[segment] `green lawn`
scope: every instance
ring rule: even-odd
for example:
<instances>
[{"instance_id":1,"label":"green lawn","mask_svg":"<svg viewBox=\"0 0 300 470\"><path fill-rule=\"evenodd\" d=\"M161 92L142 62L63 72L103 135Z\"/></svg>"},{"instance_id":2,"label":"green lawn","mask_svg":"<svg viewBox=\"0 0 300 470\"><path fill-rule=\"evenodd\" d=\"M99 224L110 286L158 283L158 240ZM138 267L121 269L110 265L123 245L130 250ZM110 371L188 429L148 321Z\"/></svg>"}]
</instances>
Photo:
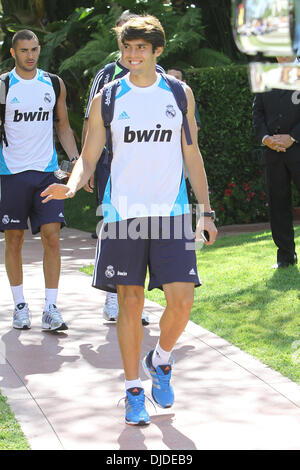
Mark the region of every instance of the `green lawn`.
<instances>
[{"instance_id":1,"label":"green lawn","mask_svg":"<svg viewBox=\"0 0 300 470\"><path fill-rule=\"evenodd\" d=\"M193 321L259 359L266 364L296 382L300 383L300 274L297 266L278 270L270 269L276 260L276 251L269 231L221 238L211 247L205 247L197 253L199 273L203 283L202 287L195 290L195 300L191 316ZM163 293L158 290L146 293L147 298L165 306ZM296 238L300 236L300 227L295 227ZM91 275L92 266L83 269Z\"/></svg>"},{"instance_id":2,"label":"green lawn","mask_svg":"<svg viewBox=\"0 0 300 470\"><path fill-rule=\"evenodd\" d=\"M16 421L14 416L7 404L5 398L0 394L0 450L30 450L30 448L25 437L22 432L19 425Z\"/></svg>"}]
</instances>

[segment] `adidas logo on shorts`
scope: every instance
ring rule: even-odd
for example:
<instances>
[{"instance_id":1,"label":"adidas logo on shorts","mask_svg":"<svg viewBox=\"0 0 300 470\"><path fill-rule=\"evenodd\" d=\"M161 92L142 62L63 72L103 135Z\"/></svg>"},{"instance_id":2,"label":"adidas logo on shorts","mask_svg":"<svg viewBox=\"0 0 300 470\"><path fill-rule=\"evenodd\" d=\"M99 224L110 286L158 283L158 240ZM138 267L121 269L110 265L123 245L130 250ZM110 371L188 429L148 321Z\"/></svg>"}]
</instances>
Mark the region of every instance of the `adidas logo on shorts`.
<instances>
[{"instance_id":1,"label":"adidas logo on shorts","mask_svg":"<svg viewBox=\"0 0 300 470\"><path fill-rule=\"evenodd\" d=\"M196 273L194 269L193 268L189 271L189 275L196 275Z\"/></svg>"}]
</instances>

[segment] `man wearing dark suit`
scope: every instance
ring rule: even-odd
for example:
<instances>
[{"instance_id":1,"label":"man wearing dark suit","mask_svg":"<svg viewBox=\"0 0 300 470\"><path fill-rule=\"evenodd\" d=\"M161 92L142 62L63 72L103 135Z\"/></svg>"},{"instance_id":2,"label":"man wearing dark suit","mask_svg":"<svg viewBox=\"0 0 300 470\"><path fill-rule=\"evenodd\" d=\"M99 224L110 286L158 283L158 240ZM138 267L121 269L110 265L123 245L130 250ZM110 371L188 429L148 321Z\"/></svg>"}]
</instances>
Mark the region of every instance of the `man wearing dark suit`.
<instances>
[{"instance_id":1,"label":"man wearing dark suit","mask_svg":"<svg viewBox=\"0 0 300 470\"><path fill-rule=\"evenodd\" d=\"M285 267L297 263L297 256L295 251L291 186L292 179L300 193L300 92L296 91L275 89L269 92L256 94L253 103L253 123L256 136L265 147L265 160L266 180L269 203L270 222L273 240L277 247L277 262L273 268ZM287 57L277 57L278 62L293 62L295 58Z\"/></svg>"}]
</instances>

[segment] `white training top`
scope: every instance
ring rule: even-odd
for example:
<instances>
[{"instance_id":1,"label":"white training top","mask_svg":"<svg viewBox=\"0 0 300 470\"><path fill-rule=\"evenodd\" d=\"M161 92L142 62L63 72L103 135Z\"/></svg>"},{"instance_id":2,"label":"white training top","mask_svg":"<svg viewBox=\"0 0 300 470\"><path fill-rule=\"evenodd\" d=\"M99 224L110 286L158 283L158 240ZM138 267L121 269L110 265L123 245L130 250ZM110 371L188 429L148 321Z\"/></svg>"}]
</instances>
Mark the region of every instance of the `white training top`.
<instances>
[{"instance_id":1,"label":"white training top","mask_svg":"<svg viewBox=\"0 0 300 470\"><path fill-rule=\"evenodd\" d=\"M138 217L161 216L173 216L189 212L186 186L183 174L183 158L181 144L182 113L178 107L172 92L161 75L157 73L157 79L154 84L148 87L138 87L131 83L128 74L120 80L120 85L117 91L115 103L114 116L111 124L113 148L113 155L110 178L107 184L103 200L104 222L110 222Z\"/></svg>"},{"instance_id":2,"label":"white training top","mask_svg":"<svg viewBox=\"0 0 300 470\"><path fill-rule=\"evenodd\" d=\"M29 170L33 170L45 172L53 172L58 168L57 155L54 144L53 133L53 110L55 103L55 94L50 77L47 73L38 69L35 77L30 80L23 79L17 74L15 68L10 72L9 89L6 99L5 129L8 145L7 147L3 141L0 151L0 174L13 174Z\"/></svg>"}]
</instances>

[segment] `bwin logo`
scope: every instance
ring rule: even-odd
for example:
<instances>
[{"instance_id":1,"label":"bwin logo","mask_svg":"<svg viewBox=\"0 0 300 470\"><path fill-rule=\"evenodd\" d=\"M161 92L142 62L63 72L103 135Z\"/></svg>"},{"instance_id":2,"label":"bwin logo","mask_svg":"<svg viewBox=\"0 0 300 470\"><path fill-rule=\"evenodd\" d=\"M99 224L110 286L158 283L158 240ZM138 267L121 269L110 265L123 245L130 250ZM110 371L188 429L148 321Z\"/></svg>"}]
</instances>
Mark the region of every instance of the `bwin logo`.
<instances>
[{"instance_id":1,"label":"bwin logo","mask_svg":"<svg viewBox=\"0 0 300 470\"><path fill-rule=\"evenodd\" d=\"M40 107L39 110L34 112L32 111L22 113L17 110L15 110L14 118L14 122L19 122L23 120L26 121L48 121L49 117L49 111L43 111L43 107Z\"/></svg>"},{"instance_id":2,"label":"bwin logo","mask_svg":"<svg viewBox=\"0 0 300 470\"><path fill-rule=\"evenodd\" d=\"M135 130L130 130L130 126L125 127L124 132L124 143L133 143L137 138L137 142L151 142L149 141L158 142L170 142L172 137L172 129L166 130L162 130L160 124L156 124L156 129L145 130L141 131L142 130L133 131Z\"/></svg>"}]
</instances>

